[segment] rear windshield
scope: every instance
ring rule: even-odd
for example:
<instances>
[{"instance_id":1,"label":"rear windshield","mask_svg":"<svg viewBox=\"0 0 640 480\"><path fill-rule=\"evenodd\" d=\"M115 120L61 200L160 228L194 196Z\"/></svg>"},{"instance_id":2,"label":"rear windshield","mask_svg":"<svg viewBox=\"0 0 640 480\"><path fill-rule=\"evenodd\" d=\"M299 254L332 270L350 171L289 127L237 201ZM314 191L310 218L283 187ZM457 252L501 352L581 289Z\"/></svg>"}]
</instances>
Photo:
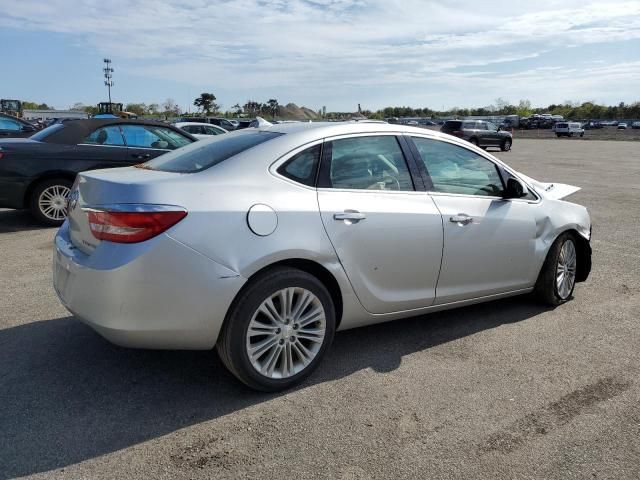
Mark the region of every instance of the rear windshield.
<instances>
[{"instance_id":1,"label":"rear windshield","mask_svg":"<svg viewBox=\"0 0 640 480\"><path fill-rule=\"evenodd\" d=\"M34 134L30 137L32 140L41 141L45 139L50 135L64 128L64 124L54 124Z\"/></svg>"},{"instance_id":2,"label":"rear windshield","mask_svg":"<svg viewBox=\"0 0 640 480\"><path fill-rule=\"evenodd\" d=\"M146 162L143 167L155 170L184 173L193 173L207 169L255 146L282 135L281 133L252 130L244 130L240 132L212 137L214 140L201 140L179 149Z\"/></svg>"},{"instance_id":3,"label":"rear windshield","mask_svg":"<svg viewBox=\"0 0 640 480\"><path fill-rule=\"evenodd\" d=\"M460 121L446 121L441 129L446 130L458 130L462 127L462 122Z\"/></svg>"}]
</instances>

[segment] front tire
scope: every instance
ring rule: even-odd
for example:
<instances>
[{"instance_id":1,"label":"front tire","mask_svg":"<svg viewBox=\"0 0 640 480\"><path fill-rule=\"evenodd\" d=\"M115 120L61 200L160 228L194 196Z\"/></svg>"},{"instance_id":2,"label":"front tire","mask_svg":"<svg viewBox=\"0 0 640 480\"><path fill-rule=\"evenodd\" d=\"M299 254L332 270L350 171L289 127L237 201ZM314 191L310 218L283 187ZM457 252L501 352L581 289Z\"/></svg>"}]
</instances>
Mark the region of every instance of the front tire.
<instances>
[{"instance_id":1,"label":"front tire","mask_svg":"<svg viewBox=\"0 0 640 480\"><path fill-rule=\"evenodd\" d=\"M560 235L552 245L548 253L536 283L535 292L538 298L544 303L551 306L557 306L570 300L572 296L575 285L577 266L577 250L574 236L568 232Z\"/></svg>"},{"instance_id":2,"label":"front tire","mask_svg":"<svg viewBox=\"0 0 640 480\"><path fill-rule=\"evenodd\" d=\"M512 144L512 140L508 138L502 142L501 147L500 147L502 151L509 151L511 148Z\"/></svg>"},{"instance_id":3,"label":"front tire","mask_svg":"<svg viewBox=\"0 0 640 480\"><path fill-rule=\"evenodd\" d=\"M36 185L32 191L30 197L29 206L31 213L39 223L48 226L59 226L64 222L67 212L67 200L72 184L70 180L63 178L51 178L43 181Z\"/></svg>"},{"instance_id":4,"label":"front tire","mask_svg":"<svg viewBox=\"0 0 640 480\"><path fill-rule=\"evenodd\" d=\"M322 282L309 273L293 268L276 268L263 274L251 281L234 302L226 319L217 344L217 349L224 364L237 378L251 388L262 391L277 391L287 389L308 377L317 367L333 339L336 324L335 309L331 296Z\"/></svg>"}]
</instances>

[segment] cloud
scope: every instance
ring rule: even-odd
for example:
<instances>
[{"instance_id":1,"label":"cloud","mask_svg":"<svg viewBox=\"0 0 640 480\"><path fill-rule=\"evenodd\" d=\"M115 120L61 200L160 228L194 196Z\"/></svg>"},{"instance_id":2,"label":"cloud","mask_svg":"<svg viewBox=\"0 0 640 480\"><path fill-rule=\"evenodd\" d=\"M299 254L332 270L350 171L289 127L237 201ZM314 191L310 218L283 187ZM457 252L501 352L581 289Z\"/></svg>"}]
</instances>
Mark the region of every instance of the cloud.
<instances>
[{"instance_id":1,"label":"cloud","mask_svg":"<svg viewBox=\"0 0 640 480\"><path fill-rule=\"evenodd\" d=\"M423 82L442 84L458 78L476 78L482 82L486 72L499 65L537 58L555 49L640 39L640 3L633 1L588 2L576 0L533 2L517 0L492 2L464 1L441 2L418 0L227 0L215 2L204 0L186 0L168 3L155 0L70 1L66 0L22 0L18 2L0 0L0 16L5 27L66 34L91 51L117 59L119 69L143 77L159 77L201 87L213 85L228 91L259 88L279 90L294 89L322 94L333 91L340 85L350 89L414 85ZM531 78L531 74L525 70L509 72L517 78ZM465 74L455 71L469 68Z\"/></svg>"}]
</instances>

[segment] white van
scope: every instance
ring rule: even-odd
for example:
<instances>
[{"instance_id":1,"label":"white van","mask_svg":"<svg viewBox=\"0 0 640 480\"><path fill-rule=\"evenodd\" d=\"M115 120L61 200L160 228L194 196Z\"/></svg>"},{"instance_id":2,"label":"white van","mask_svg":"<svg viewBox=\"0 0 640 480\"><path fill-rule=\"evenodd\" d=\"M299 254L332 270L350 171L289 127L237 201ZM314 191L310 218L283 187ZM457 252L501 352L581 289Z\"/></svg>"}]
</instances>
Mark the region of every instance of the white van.
<instances>
[{"instance_id":1,"label":"white van","mask_svg":"<svg viewBox=\"0 0 640 480\"><path fill-rule=\"evenodd\" d=\"M584 137L584 130L579 122L558 122L554 125L553 129L557 137L565 136L572 137L575 135L579 135L580 137Z\"/></svg>"}]
</instances>

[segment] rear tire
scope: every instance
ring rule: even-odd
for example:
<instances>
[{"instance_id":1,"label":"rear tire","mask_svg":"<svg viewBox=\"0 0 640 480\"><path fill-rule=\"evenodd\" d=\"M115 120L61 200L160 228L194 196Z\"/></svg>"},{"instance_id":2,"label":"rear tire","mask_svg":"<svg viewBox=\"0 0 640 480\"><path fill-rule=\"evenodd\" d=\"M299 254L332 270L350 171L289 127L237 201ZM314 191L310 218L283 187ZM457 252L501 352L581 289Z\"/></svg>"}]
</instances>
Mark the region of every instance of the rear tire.
<instances>
[{"instance_id":1,"label":"rear tire","mask_svg":"<svg viewBox=\"0 0 640 480\"><path fill-rule=\"evenodd\" d=\"M60 226L64 221L66 217L67 206L66 204L68 195L72 186L72 181L64 178L51 178L40 182L32 190L29 201L29 209L34 218L41 224L48 226Z\"/></svg>"},{"instance_id":2,"label":"rear tire","mask_svg":"<svg viewBox=\"0 0 640 480\"><path fill-rule=\"evenodd\" d=\"M511 148L512 144L512 140L507 138L502 142L501 147L500 147L502 151L509 151Z\"/></svg>"},{"instance_id":3,"label":"rear tire","mask_svg":"<svg viewBox=\"0 0 640 480\"><path fill-rule=\"evenodd\" d=\"M534 293L542 303L552 306L557 306L570 300L574 291L577 266L577 251L575 238L570 232L565 232L556 239L550 248L537 280Z\"/></svg>"},{"instance_id":4,"label":"rear tire","mask_svg":"<svg viewBox=\"0 0 640 480\"><path fill-rule=\"evenodd\" d=\"M469 139L469 142L473 145L477 146L479 145L478 140L474 137L473 137Z\"/></svg>"},{"instance_id":5,"label":"rear tire","mask_svg":"<svg viewBox=\"0 0 640 480\"><path fill-rule=\"evenodd\" d=\"M268 271L251 280L235 300L227 316L217 343L219 356L229 371L250 388L261 391L277 391L286 389L304 380L315 370L332 342L335 331L335 308L328 290L317 278L306 272L292 268L280 267Z\"/></svg>"}]
</instances>

